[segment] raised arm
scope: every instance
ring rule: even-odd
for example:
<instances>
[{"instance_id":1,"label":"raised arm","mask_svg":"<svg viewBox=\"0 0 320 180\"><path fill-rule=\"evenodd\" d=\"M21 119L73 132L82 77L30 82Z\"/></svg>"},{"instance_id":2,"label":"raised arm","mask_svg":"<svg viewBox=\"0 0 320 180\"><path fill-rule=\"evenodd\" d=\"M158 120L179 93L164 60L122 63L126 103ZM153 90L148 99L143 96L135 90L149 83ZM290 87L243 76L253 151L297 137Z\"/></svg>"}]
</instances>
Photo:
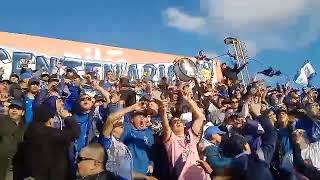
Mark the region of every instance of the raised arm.
<instances>
[{"instance_id":1,"label":"raised arm","mask_svg":"<svg viewBox=\"0 0 320 180\"><path fill-rule=\"evenodd\" d=\"M203 114L201 110L198 106L196 102L189 97L185 96L184 95L184 99L190 107L193 115L195 116L195 119L193 123L192 128L193 132L197 135L200 135L203 124L204 118L205 120L205 115Z\"/></svg>"},{"instance_id":2,"label":"raised arm","mask_svg":"<svg viewBox=\"0 0 320 180\"><path fill-rule=\"evenodd\" d=\"M102 94L106 101L106 104L109 104L110 102L110 93L104 89L104 88L99 85L99 81L95 80L93 80L92 83L92 87L98 91Z\"/></svg>"},{"instance_id":3,"label":"raised arm","mask_svg":"<svg viewBox=\"0 0 320 180\"><path fill-rule=\"evenodd\" d=\"M163 142L165 142L169 141L170 137L171 137L172 131L169 123L168 116L168 102L166 101L162 101L161 113L162 119L163 135L164 135L163 138Z\"/></svg>"},{"instance_id":4,"label":"raised arm","mask_svg":"<svg viewBox=\"0 0 320 180\"><path fill-rule=\"evenodd\" d=\"M137 110L143 110L145 107L145 105L142 101L131 106L125 108L121 110L110 114L107 119L103 127L103 135L106 137L111 137L111 134L113 129L113 125L115 121L120 119L121 118L126 114L132 111Z\"/></svg>"}]
</instances>

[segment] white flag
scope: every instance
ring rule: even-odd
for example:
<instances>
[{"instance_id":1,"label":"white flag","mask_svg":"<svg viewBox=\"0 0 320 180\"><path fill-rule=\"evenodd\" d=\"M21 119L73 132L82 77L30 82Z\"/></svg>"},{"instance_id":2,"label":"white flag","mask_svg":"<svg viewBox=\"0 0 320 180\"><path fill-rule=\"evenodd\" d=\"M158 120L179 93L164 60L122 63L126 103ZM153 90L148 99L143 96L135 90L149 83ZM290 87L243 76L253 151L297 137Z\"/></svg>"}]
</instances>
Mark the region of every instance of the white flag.
<instances>
[{"instance_id":1,"label":"white flag","mask_svg":"<svg viewBox=\"0 0 320 180\"><path fill-rule=\"evenodd\" d=\"M300 72L296 77L295 82L298 84L302 84L300 85L306 86L308 85L308 81L309 77L315 73L316 72L314 68L313 67L310 62L306 63L300 70Z\"/></svg>"}]
</instances>

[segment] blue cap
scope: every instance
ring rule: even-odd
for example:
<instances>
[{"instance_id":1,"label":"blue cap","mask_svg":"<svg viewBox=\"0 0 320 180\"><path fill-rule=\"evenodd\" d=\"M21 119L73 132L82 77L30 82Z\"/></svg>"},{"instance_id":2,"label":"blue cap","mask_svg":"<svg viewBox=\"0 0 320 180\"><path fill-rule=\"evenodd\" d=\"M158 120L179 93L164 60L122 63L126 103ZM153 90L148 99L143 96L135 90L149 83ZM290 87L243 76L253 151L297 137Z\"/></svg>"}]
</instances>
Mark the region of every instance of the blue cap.
<instances>
[{"instance_id":1,"label":"blue cap","mask_svg":"<svg viewBox=\"0 0 320 180\"><path fill-rule=\"evenodd\" d=\"M220 130L218 126L211 126L207 128L204 133L205 139L209 140L209 142L212 138L212 135L217 134L225 134L226 132Z\"/></svg>"},{"instance_id":2,"label":"blue cap","mask_svg":"<svg viewBox=\"0 0 320 180\"><path fill-rule=\"evenodd\" d=\"M40 83L40 79L37 77L32 77L30 80L29 78L28 85L30 85L35 82L38 83Z\"/></svg>"},{"instance_id":3,"label":"blue cap","mask_svg":"<svg viewBox=\"0 0 320 180\"><path fill-rule=\"evenodd\" d=\"M30 72L25 72L27 73L22 73L20 76L20 77L22 80L31 78L32 77L32 73Z\"/></svg>"},{"instance_id":4,"label":"blue cap","mask_svg":"<svg viewBox=\"0 0 320 180\"><path fill-rule=\"evenodd\" d=\"M25 107L23 102L17 100L13 100L10 102L9 109L12 105L13 107L14 105L19 107L23 109L25 108L23 107Z\"/></svg>"}]
</instances>

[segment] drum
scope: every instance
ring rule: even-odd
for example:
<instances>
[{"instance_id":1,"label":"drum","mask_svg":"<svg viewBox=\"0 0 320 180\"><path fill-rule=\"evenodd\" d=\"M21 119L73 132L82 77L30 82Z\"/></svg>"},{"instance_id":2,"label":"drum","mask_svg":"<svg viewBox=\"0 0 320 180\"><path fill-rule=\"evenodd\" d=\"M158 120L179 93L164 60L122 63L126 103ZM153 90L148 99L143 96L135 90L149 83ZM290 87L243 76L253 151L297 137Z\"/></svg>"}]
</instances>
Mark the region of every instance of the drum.
<instances>
[{"instance_id":1,"label":"drum","mask_svg":"<svg viewBox=\"0 0 320 180\"><path fill-rule=\"evenodd\" d=\"M191 59L187 58L183 57L185 58L178 59L174 64L174 70L177 77L182 81L187 82L191 80L197 76L198 70L196 65Z\"/></svg>"}]
</instances>

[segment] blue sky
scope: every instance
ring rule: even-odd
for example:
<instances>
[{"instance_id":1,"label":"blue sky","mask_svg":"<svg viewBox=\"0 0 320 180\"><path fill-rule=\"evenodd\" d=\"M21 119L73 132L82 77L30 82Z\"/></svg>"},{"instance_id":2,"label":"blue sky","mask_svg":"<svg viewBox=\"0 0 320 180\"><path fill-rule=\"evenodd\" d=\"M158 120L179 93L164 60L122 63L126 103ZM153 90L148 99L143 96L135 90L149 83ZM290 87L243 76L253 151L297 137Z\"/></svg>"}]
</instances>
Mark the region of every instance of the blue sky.
<instances>
[{"instance_id":1,"label":"blue sky","mask_svg":"<svg viewBox=\"0 0 320 180\"><path fill-rule=\"evenodd\" d=\"M255 57L259 62L252 61L249 67L251 72L254 73L270 66L280 70L292 78L298 69L307 58L320 72L320 50L320 41L318 36L320 31L320 25L317 21L320 14L317 10L320 6L317 0L282 0L280 4L278 0L190 0L186 1L176 0L160 0L156 1L144 0L135 1L129 0L101 0L89 1L61 0L49 1L31 0L27 1L10 0L1 2L0 21L0 31L23 33L42 36L111 45L123 47L188 55L194 55L202 48L210 54L223 54L228 50L223 41L225 36L236 36L248 43L249 55ZM276 78L271 82L286 81L286 77ZM224 58L223 61L230 62L229 58ZM320 80L318 74L316 81Z\"/></svg>"}]
</instances>

